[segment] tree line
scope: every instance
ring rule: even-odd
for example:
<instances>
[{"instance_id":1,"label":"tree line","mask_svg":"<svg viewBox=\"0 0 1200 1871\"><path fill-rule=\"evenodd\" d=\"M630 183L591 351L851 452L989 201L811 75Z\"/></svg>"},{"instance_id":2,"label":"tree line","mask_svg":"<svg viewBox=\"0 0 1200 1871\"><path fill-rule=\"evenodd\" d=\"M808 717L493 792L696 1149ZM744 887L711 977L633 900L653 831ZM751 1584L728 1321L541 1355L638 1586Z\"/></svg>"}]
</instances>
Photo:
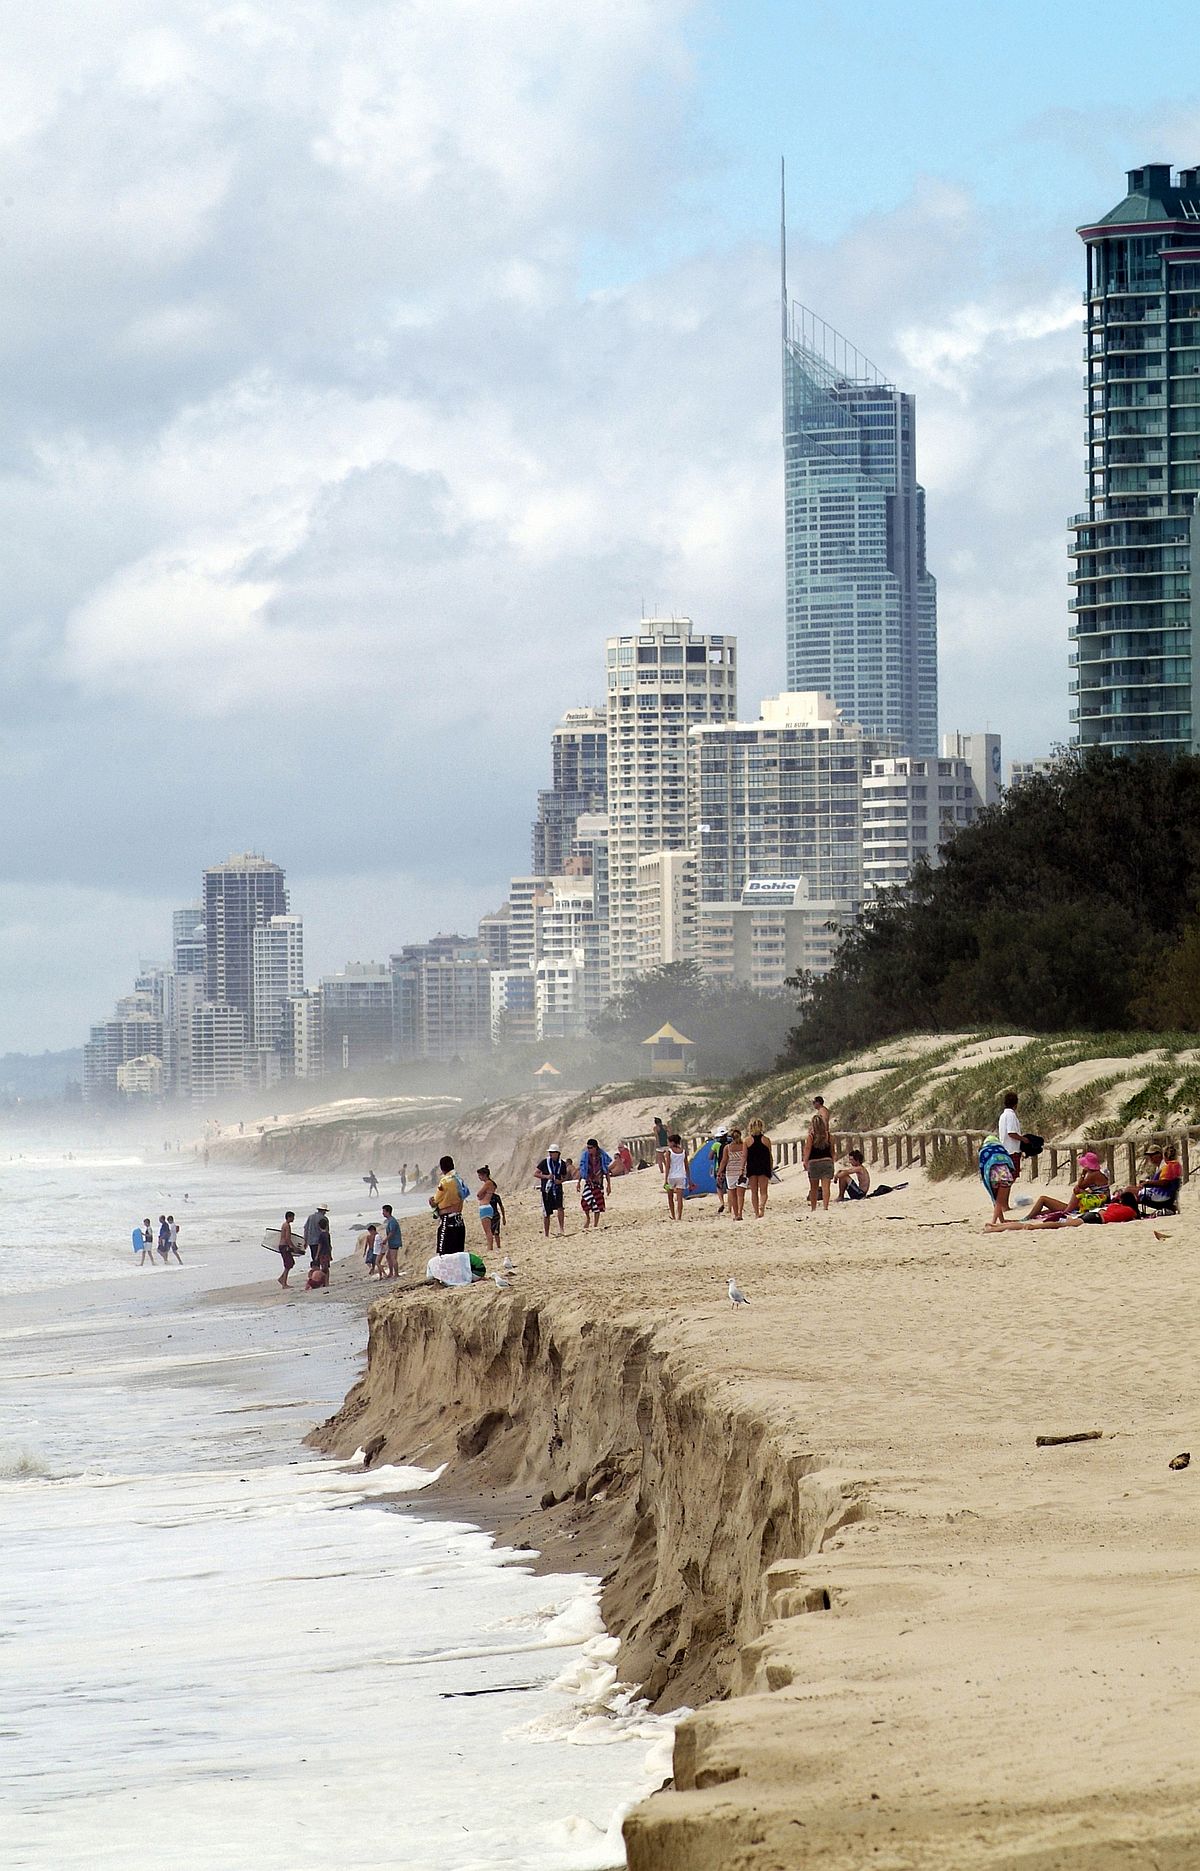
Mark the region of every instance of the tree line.
<instances>
[{"instance_id":1,"label":"tree line","mask_svg":"<svg viewBox=\"0 0 1200 1871\"><path fill-rule=\"evenodd\" d=\"M800 1012L780 1063L824 1061L901 1034L994 1026L1027 1032L1192 1029L1200 1023L1200 758L1148 755L1136 760L1087 749L1062 755L1049 771L1025 779L943 847L938 867L922 861L908 883L867 908L844 936L827 977L793 977Z\"/></svg>"}]
</instances>

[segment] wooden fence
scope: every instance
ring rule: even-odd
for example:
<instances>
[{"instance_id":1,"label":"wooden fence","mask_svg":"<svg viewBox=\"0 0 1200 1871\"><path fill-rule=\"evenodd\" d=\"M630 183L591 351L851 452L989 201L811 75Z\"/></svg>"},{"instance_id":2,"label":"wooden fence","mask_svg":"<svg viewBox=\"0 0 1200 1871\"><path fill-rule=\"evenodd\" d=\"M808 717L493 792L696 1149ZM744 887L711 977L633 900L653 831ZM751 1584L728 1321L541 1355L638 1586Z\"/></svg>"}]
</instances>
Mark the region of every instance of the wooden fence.
<instances>
[{"instance_id":1,"label":"wooden fence","mask_svg":"<svg viewBox=\"0 0 1200 1871\"><path fill-rule=\"evenodd\" d=\"M1181 1132L1156 1132L1141 1138L1101 1138L1075 1143L1047 1143L1040 1157L1023 1159L1022 1173L1033 1179L1055 1180L1064 1168L1072 1185L1079 1177L1079 1157L1088 1150L1095 1152L1105 1166L1111 1183L1135 1184L1139 1161L1147 1148L1177 1141L1184 1182L1190 1179L1190 1142L1200 1141L1200 1130L1191 1129ZM839 1159L851 1149L859 1149L870 1165L890 1169L928 1167L935 1153L951 1151L961 1156L964 1174L974 1169L983 1140L990 1132L979 1130L965 1131L938 1128L930 1130L834 1131L833 1148ZM771 1139L776 1166L801 1163L803 1138ZM652 1162L656 1151L653 1133L624 1139L634 1158ZM709 1138L693 1134L682 1139L690 1155L704 1147Z\"/></svg>"}]
</instances>

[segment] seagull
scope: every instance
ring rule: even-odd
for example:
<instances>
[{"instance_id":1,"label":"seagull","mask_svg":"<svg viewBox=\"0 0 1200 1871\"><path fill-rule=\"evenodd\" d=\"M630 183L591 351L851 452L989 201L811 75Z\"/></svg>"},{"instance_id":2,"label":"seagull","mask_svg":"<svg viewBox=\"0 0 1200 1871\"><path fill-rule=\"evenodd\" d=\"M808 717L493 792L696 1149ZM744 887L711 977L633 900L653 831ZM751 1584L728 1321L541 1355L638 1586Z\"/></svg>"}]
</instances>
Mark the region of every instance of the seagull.
<instances>
[{"instance_id":1,"label":"seagull","mask_svg":"<svg viewBox=\"0 0 1200 1871\"><path fill-rule=\"evenodd\" d=\"M739 1286L734 1276L728 1276L728 1292L732 1307L735 1311L739 1305L748 1305L750 1302Z\"/></svg>"},{"instance_id":2,"label":"seagull","mask_svg":"<svg viewBox=\"0 0 1200 1871\"><path fill-rule=\"evenodd\" d=\"M516 1265L509 1254L505 1254L502 1262L505 1273L513 1273L517 1271Z\"/></svg>"},{"instance_id":3,"label":"seagull","mask_svg":"<svg viewBox=\"0 0 1200 1871\"><path fill-rule=\"evenodd\" d=\"M493 1274L494 1283L497 1289L502 1290L511 1290L512 1281L498 1274Z\"/></svg>"}]
</instances>

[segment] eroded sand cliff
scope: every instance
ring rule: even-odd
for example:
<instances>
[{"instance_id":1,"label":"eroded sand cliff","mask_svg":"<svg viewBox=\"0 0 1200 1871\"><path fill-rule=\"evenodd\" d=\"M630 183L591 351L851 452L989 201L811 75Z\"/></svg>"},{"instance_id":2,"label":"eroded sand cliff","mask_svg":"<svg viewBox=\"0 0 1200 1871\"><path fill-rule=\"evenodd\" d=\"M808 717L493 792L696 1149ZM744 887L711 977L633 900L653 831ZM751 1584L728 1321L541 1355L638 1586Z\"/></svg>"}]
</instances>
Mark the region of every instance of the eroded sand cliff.
<instances>
[{"instance_id":1,"label":"eroded sand cliff","mask_svg":"<svg viewBox=\"0 0 1200 1871\"><path fill-rule=\"evenodd\" d=\"M662 1705L702 1705L678 1730L673 1787L638 1807L625 1826L632 1871L758 1871L786 1866L989 1867L1185 1867L1200 1861L1200 1780L1194 1746L1197 1564L1191 1475L1166 1463L1197 1440L1192 1352L1179 1307L1195 1281L1198 1233L1190 1214L1155 1233L1152 1224L1021 1238L986 1236L977 1185L919 1183L891 1198L808 1218L798 1172L789 1172L762 1223L717 1221L710 1200L670 1227L652 1173L618 1181L605 1231L585 1238L569 1202L571 1236L544 1242L532 1196L510 1195L516 1289L394 1293L372 1309L367 1372L322 1439L344 1453L382 1437L377 1458L449 1462L443 1485L517 1543L578 1558L604 1577L604 1615L622 1639L622 1672ZM1036 1434L1100 1427L1099 1442L1038 1451ZM724 1293L726 1273L736 1270L753 1303L734 1315ZM423 1270L422 1226L408 1223L410 1266Z\"/></svg>"}]
</instances>

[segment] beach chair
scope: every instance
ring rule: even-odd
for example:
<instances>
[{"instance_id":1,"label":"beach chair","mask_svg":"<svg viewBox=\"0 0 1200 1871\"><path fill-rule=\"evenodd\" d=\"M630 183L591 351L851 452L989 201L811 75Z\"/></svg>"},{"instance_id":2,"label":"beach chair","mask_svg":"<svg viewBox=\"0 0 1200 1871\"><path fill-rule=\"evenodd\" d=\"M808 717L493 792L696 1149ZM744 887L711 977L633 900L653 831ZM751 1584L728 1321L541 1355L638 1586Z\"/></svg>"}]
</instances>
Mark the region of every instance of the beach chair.
<instances>
[{"instance_id":1,"label":"beach chair","mask_svg":"<svg viewBox=\"0 0 1200 1871\"><path fill-rule=\"evenodd\" d=\"M1175 1178L1156 1185L1144 1185L1138 1192L1138 1213L1143 1218L1155 1215L1179 1215L1178 1201L1181 1179Z\"/></svg>"}]
</instances>

